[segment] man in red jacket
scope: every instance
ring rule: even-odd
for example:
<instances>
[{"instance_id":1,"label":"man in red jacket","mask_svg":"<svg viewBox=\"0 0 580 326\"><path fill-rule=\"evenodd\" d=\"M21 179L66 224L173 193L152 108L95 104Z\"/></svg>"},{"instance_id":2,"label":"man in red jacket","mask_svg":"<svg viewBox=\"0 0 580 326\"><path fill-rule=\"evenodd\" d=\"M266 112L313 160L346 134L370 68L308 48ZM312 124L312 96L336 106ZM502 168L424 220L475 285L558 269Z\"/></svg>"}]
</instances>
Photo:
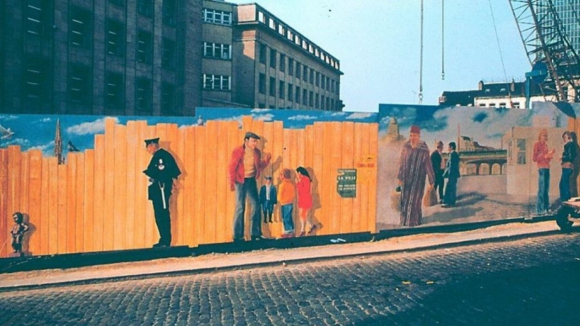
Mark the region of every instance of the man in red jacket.
<instances>
[{"instance_id":1,"label":"man in red jacket","mask_svg":"<svg viewBox=\"0 0 580 326\"><path fill-rule=\"evenodd\" d=\"M243 145L234 149L232 153L232 157L228 169L230 190L236 192L236 203L234 217L234 223L233 230L234 232L233 241L242 241L244 238L244 220L246 196L249 198L251 207L250 213L251 217L251 236L252 240L256 240L263 239L261 228L261 220L260 215L258 190L256 181L259 177L262 170L270 163L271 157L270 153L264 153L263 160L261 151L256 146L260 137L252 132L246 132Z\"/></svg>"}]
</instances>

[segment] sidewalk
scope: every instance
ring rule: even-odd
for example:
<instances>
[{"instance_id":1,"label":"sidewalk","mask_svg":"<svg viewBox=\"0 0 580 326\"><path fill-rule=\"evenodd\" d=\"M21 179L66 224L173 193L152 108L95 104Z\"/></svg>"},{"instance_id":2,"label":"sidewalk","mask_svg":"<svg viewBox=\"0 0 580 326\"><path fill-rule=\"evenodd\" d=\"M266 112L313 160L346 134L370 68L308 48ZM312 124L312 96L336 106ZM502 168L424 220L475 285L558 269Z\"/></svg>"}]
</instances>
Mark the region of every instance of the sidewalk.
<instances>
[{"instance_id":1,"label":"sidewalk","mask_svg":"<svg viewBox=\"0 0 580 326\"><path fill-rule=\"evenodd\" d=\"M168 258L146 261L100 265L77 268L41 270L0 274L0 291L8 291L38 287L88 283L161 276L221 271L262 266L268 266L328 259L344 258L354 256L423 250L472 244L490 241L502 241L534 236L552 234L560 231L554 221L531 223L511 223L462 232L420 234L388 238L384 240L352 243L343 242L340 238L333 239L328 245L287 249L267 249L236 253L207 254L195 257Z\"/></svg>"}]
</instances>

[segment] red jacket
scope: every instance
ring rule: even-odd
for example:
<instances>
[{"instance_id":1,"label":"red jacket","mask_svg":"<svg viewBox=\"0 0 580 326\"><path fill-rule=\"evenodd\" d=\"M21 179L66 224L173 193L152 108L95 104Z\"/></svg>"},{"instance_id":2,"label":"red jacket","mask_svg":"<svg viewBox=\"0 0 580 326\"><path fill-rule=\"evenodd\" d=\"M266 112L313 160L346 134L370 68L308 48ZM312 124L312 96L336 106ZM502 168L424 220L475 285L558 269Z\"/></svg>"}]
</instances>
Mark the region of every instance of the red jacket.
<instances>
[{"instance_id":1,"label":"red jacket","mask_svg":"<svg viewBox=\"0 0 580 326\"><path fill-rule=\"evenodd\" d=\"M243 165L245 150L245 145L235 148L232 153L232 157L228 167L228 173L230 188L233 191L235 188L235 183L243 184L245 178L244 163ZM254 162L256 174L255 175L255 179L259 178L261 172L270 162L271 157L267 156L266 160L261 160L261 153L259 149L255 148L254 151Z\"/></svg>"}]
</instances>

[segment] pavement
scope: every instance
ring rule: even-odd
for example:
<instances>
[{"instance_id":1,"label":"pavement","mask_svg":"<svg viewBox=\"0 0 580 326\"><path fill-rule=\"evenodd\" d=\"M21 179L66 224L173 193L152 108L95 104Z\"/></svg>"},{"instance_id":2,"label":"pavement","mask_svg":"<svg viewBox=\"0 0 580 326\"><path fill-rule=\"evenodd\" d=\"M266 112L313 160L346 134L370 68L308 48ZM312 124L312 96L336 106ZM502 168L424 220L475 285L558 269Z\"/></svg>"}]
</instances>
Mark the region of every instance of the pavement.
<instances>
[{"instance_id":1,"label":"pavement","mask_svg":"<svg viewBox=\"0 0 580 326\"><path fill-rule=\"evenodd\" d=\"M208 253L185 257L170 257L141 261L125 262L68 268L41 269L12 272L0 272L0 292L13 291L37 288L148 278L164 276L195 274L238 269L249 269L264 266L284 265L312 261L346 258L358 256L387 254L434 249L475 244L485 242L508 241L537 236L542 236L561 232L553 220L532 222L520 219L513 222L457 231L449 230L445 232L424 232L416 234L386 236L370 235L368 240L355 242L354 238L346 236L337 236L325 237L325 244L300 247L299 242L306 238L275 240L266 240L272 243L287 241L290 247L283 248L267 248L268 242L263 242L264 246L254 250L241 251L231 246L232 252ZM317 237L306 237L312 239Z\"/></svg>"}]
</instances>

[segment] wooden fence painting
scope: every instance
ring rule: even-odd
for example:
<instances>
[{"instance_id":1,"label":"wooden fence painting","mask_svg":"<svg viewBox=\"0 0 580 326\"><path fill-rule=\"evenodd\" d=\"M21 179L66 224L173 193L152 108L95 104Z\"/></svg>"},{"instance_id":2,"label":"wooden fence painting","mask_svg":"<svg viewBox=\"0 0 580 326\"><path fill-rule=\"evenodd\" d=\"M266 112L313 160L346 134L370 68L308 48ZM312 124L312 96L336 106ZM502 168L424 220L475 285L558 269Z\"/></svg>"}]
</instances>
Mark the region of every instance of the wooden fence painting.
<instances>
[{"instance_id":1,"label":"wooden fence painting","mask_svg":"<svg viewBox=\"0 0 580 326\"><path fill-rule=\"evenodd\" d=\"M378 145L378 123L317 122L302 129L284 129L282 121L267 122L244 115L241 129L238 121L209 120L202 126L182 126L171 123L148 125L146 121L128 121L125 125L117 124L115 119L107 118L105 122L105 132L94 136L94 148L67 154L66 163L59 165L56 157L44 157L40 150L21 151L19 145L0 149L0 244L0 258L10 254L12 214L17 211L23 212L30 227L24 242L24 251L33 255L43 255L147 248L158 241L158 233L154 221L152 205L147 199L147 179L143 172L152 156L145 151L144 138L161 137L160 146L173 153L182 172L170 201L173 245L185 245L194 247L200 244L232 242L235 197L228 185L227 168L233 148L242 145L245 131L252 131L263 137L258 148L272 154L272 164L265 169L263 176L272 175L274 185L278 185L278 175L283 168L306 167L312 176L314 206L312 216L323 227L315 234L320 235L370 231L375 233L377 206L377 164L360 166L359 162L377 157ZM359 166L356 198L342 198L337 191L337 169L351 169ZM275 223L261 224L264 236L276 238L283 232L278 205L274 217ZM245 224L246 236L249 236L249 208L247 204ZM298 222L297 207L293 219ZM262 176L257 185L264 183Z\"/></svg>"}]
</instances>

